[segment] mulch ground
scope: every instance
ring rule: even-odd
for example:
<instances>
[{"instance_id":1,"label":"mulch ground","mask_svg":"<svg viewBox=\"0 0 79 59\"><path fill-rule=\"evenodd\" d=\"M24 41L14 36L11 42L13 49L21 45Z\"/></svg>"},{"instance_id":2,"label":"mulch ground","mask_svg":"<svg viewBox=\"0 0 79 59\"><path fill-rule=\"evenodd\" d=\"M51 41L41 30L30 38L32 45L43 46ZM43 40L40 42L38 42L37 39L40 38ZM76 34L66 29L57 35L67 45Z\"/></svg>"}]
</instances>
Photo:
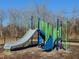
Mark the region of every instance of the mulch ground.
<instances>
[{"instance_id":1,"label":"mulch ground","mask_svg":"<svg viewBox=\"0 0 79 59\"><path fill-rule=\"evenodd\" d=\"M43 49L36 47L34 47L30 48L17 51L5 51L2 49L0 49L0 59L79 59L79 46L70 46L70 51L68 52L66 52L63 50L62 49L58 51L54 50L50 52L45 52L41 50Z\"/></svg>"}]
</instances>

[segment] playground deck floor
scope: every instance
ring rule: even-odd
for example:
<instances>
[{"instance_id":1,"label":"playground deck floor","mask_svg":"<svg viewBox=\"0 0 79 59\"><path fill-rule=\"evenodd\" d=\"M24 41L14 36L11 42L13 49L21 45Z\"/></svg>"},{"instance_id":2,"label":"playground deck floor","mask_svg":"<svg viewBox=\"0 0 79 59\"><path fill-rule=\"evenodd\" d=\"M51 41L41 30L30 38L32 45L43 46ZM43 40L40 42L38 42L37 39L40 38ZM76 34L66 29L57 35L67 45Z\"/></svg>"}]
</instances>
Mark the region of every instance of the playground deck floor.
<instances>
[{"instance_id":1,"label":"playground deck floor","mask_svg":"<svg viewBox=\"0 0 79 59\"><path fill-rule=\"evenodd\" d=\"M13 52L9 51L5 51L2 49L0 49L0 59L79 59L79 46L70 46L70 52L66 52L63 50L62 49L58 51L54 50L50 52L45 52L41 50L43 49L36 47L34 47L22 50L16 51L11 51Z\"/></svg>"}]
</instances>

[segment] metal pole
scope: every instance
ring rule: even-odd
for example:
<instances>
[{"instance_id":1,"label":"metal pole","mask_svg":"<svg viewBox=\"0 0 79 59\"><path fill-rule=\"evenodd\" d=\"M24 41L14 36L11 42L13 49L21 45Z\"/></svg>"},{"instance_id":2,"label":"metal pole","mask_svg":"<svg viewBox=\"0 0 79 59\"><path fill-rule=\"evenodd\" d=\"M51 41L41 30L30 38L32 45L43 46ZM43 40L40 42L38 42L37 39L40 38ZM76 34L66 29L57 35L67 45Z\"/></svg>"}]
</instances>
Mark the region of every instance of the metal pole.
<instances>
[{"instance_id":1,"label":"metal pole","mask_svg":"<svg viewBox=\"0 0 79 59\"><path fill-rule=\"evenodd\" d=\"M60 49L62 49L62 20L60 23L61 28L60 32L61 36L60 41Z\"/></svg>"},{"instance_id":2,"label":"metal pole","mask_svg":"<svg viewBox=\"0 0 79 59\"><path fill-rule=\"evenodd\" d=\"M31 16L31 29L33 29L33 16Z\"/></svg>"},{"instance_id":3,"label":"metal pole","mask_svg":"<svg viewBox=\"0 0 79 59\"><path fill-rule=\"evenodd\" d=\"M31 16L31 29L33 29L33 16ZM33 37L31 37L31 44L33 44Z\"/></svg>"},{"instance_id":4,"label":"metal pole","mask_svg":"<svg viewBox=\"0 0 79 59\"><path fill-rule=\"evenodd\" d=\"M47 23L48 25L47 24L48 31L48 35L47 36L49 39L49 22ZM46 40L48 40L47 38Z\"/></svg>"},{"instance_id":5,"label":"metal pole","mask_svg":"<svg viewBox=\"0 0 79 59\"><path fill-rule=\"evenodd\" d=\"M52 25L52 37L53 35L53 23Z\"/></svg>"},{"instance_id":6,"label":"metal pole","mask_svg":"<svg viewBox=\"0 0 79 59\"><path fill-rule=\"evenodd\" d=\"M58 46L59 48L58 43L58 29L59 23L59 19L57 19L57 26L56 24L57 28L57 34L56 45L56 50L58 50Z\"/></svg>"}]
</instances>

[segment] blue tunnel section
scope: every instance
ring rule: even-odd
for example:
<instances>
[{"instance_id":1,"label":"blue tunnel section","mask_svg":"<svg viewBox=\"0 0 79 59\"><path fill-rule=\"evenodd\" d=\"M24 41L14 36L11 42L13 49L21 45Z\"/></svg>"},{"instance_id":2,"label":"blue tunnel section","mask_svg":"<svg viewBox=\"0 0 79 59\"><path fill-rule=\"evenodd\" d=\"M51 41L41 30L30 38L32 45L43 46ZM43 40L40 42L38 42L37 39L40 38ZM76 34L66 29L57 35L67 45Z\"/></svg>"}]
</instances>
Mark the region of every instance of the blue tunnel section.
<instances>
[{"instance_id":1,"label":"blue tunnel section","mask_svg":"<svg viewBox=\"0 0 79 59\"><path fill-rule=\"evenodd\" d=\"M43 47L42 45L42 49L45 51L51 51L52 50L54 46L52 36L49 37L49 38L44 45Z\"/></svg>"},{"instance_id":2,"label":"blue tunnel section","mask_svg":"<svg viewBox=\"0 0 79 59\"><path fill-rule=\"evenodd\" d=\"M52 36L49 36L48 40L45 42L45 33L41 31L38 32L40 33L38 39L38 44L41 45L42 49L45 51L51 51L54 47L56 45L54 45Z\"/></svg>"}]
</instances>

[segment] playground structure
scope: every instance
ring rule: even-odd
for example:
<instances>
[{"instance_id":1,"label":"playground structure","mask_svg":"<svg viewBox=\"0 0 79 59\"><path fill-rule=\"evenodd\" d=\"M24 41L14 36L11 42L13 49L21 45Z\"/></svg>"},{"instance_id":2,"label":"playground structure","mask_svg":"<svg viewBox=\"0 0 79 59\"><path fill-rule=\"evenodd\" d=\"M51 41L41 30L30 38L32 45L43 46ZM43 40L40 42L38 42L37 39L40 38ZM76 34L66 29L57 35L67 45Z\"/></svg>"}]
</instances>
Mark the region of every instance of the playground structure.
<instances>
[{"instance_id":1,"label":"playground structure","mask_svg":"<svg viewBox=\"0 0 79 59\"><path fill-rule=\"evenodd\" d=\"M66 44L62 44L62 21L59 21L59 19L57 19L56 24L56 26L53 26L53 24L50 24L50 23L43 20L39 17L38 16L38 20L35 22L34 23L33 16L31 16L30 28L26 34L20 39L13 43L5 43L4 48L5 49L12 50L24 47L29 45L29 43L30 45L29 40L31 40L31 38L36 34L34 33L38 32L38 39L37 37L38 43L37 41L38 46L40 46L43 50L44 51L50 51L54 49L56 46L56 50L61 49L67 49L65 48Z\"/></svg>"},{"instance_id":2,"label":"playground structure","mask_svg":"<svg viewBox=\"0 0 79 59\"><path fill-rule=\"evenodd\" d=\"M39 17L38 22L38 44L41 45L42 45L42 49L45 51L49 51L55 48L55 46L57 51L60 47L61 50L63 48L62 43L62 22L59 26L59 19L57 19L57 22L56 27L51 26L54 24L51 24L47 23L42 20L41 21Z\"/></svg>"}]
</instances>

